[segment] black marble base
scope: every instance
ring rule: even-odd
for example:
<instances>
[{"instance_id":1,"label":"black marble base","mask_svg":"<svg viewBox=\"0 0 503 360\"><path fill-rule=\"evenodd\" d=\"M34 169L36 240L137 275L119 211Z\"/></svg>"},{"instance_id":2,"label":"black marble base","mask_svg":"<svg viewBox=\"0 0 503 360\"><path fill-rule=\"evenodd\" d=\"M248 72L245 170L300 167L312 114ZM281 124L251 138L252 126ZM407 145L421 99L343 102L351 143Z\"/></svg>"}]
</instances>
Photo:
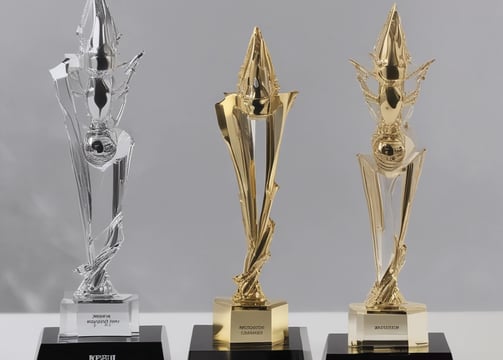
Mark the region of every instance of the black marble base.
<instances>
[{"instance_id":1,"label":"black marble base","mask_svg":"<svg viewBox=\"0 0 503 360\"><path fill-rule=\"evenodd\" d=\"M275 346L259 344L241 344L229 346L215 344L213 340L213 325L194 325L189 353L188 360L312 360L312 358L307 333L306 327L289 327L289 336L283 345Z\"/></svg>"},{"instance_id":2,"label":"black marble base","mask_svg":"<svg viewBox=\"0 0 503 360\"><path fill-rule=\"evenodd\" d=\"M140 326L140 333L138 337L91 337L79 338L72 341L62 341L58 339L59 332L59 328L55 327L45 328L43 330L36 360L148 360L169 360L170 358L166 331L163 326Z\"/></svg>"},{"instance_id":3,"label":"black marble base","mask_svg":"<svg viewBox=\"0 0 503 360\"><path fill-rule=\"evenodd\" d=\"M445 337L444 333L429 333L429 344L428 349L423 352L409 352L406 348L402 351L389 351L379 350L375 351L362 349L355 353L348 346L348 334L329 334L326 343L322 360L375 360L382 359L405 360L452 360L453 358Z\"/></svg>"}]
</instances>

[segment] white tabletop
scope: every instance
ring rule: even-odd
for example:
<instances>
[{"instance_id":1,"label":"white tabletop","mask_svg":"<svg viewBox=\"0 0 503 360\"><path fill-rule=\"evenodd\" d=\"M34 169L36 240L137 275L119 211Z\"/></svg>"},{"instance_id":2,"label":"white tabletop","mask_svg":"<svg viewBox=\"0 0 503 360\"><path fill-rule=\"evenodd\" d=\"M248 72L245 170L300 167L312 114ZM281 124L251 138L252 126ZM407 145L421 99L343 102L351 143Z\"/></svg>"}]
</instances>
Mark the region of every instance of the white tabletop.
<instances>
[{"instance_id":1,"label":"white tabletop","mask_svg":"<svg viewBox=\"0 0 503 360\"><path fill-rule=\"evenodd\" d=\"M495 359L502 358L500 346L503 336L503 312L452 312L448 313L429 313L429 332L445 332L454 360ZM58 326L59 314L0 314L0 359L19 360L34 359L38 341L43 327ZM183 360L187 359L193 324L211 324L212 318L211 313L143 313L140 318L142 325L166 325L172 360ZM289 317L290 326L307 326L313 360L321 360L322 352L328 333L342 333L347 332L347 313L322 313L315 312L311 313L291 313Z\"/></svg>"}]
</instances>

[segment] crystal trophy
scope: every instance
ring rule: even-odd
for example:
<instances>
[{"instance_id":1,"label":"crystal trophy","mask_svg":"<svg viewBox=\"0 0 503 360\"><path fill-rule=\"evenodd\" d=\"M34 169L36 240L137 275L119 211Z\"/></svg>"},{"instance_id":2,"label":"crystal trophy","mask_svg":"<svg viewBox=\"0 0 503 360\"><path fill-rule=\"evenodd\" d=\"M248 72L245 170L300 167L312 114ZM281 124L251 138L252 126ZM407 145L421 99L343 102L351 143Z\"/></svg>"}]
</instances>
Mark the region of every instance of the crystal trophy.
<instances>
[{"instance_id":1,"label":"crystal trophy","mask_svg":"<svg viewBox=\"0 0 503 360\"><path fill-rule=\"evenodd\" d=\"M118 343L140 343L144 340L157 338L159 344L165 335L163 327L139 327L139 300L136 294L121 294L113 286L107 268L124 243L123 220L123 201L128 178L134 141L130 134L118 127L124 112L131 79L143 54L139 54L127 62L121 63L118 58L118 41L120 36L105 0L87 0L77 33L80 40L80 53L66 55L64 61L50 71L54 81L58 99L64 114L74 172L76 180L86 248L87 262L74 270L82 276L82 282L76 291L65 294L60 307L60 327L56 335L54 329L46 328L43 335L50 342L66 344L70 343L93 343L93 339L102 345L116 338ZM116 348L112 355L117 356L122 351L129 354L126 358L131 358L134 351L130 346L127 350Z\"/></svg>"},{"instance_id":2,"label":"crystal trophy","mask_svg":"<svg viewBox=\"0 0 503 360\"><path fill-rule=\"evenodd\" d=\"M237 351L228 356L238 357L250 352L248 356L261 357L260 351L273 352L267 356L283 353L303 353L308 345L306 328L288 328L288 303L283 300L268 300L262 289L259 280L263 266L270 257L270 247L276 223L270 217L272 204L279 187L275 180L278 163L280 147L287 115L298 92L279 93L279 86L268 49L259 29L255 28L253 32L243 64L239 73L238 88L236 93L227 93L224 99L216 105L217 121L231 156L235 171L239 190L241 210L247 245L247 252L242 273L233 278L238 288L232 298L218 298L214 301L213 326L195 326L193 334L189 359L210 358L225 355L212 353L220 351ZM260 150L264 150L264 159L259 159ZM263 195L258 193L263 184ZM259 144L264 146L259 149Z\"/></svg>"},{"instance_id":3,"label":"crystal trophy","mask_svg":"<svg viewBox=\"0 0 503 360\"><path fill-rule=\"evenodd\" d=\"M371 142L372 154L358 156L369 213L376 271L376 280L365 302L349 304L348 334L330 334L325 351L325 359L373 358L372 353L382 357L386 352L393 352L393 359L450 359L450 353L443 334L428 333L426 305L406 301L397 285L399 273L405 262L406 248L405 239L413 202L422 168L425 150L416 147L408 126L406 111L411 109L418 97L421 83L433 61L429 61L412 72L407 71L411 61L396 6L393 6L372 54L374 68L371 72L352 60L365 99L378 125ZM376 94L371 90L367 82L370 77L376 81L378 88ZM415 80L415 88L407 93L405 86L408 79ZM353 358L347 354L356 354ZM340 351L336 357L338 347Z\"/></svg>"}]
</instances>

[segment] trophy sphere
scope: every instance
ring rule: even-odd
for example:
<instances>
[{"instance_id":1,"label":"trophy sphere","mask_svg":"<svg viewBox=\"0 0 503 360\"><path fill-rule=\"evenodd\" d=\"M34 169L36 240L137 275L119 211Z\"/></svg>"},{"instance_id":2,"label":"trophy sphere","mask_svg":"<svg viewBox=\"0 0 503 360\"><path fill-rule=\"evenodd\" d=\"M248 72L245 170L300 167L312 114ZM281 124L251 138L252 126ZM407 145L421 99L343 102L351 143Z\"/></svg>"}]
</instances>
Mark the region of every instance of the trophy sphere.
<instances>
[{"instance_id":1,"label":"trophy sphere","mask_svg":"<svg viewBox=\"0 0 503 360\"><path fill-rule=\"evenodd\" d=\"M86 138L84 148L85 157L90 164L94 166L101 167L114 158L117 150L117 144L109 130L89 130L86 135Z\"/></svg>"},{"instance_id":2,"label":"trophy sphere","mask_svg":"<svg viewBox=\"0 0 503 360\"><path fill-rule=\"evenodd\" d=\"M404 141L398 137L381 136L376 138L373 142L372 146L374 151L374 156L378 167L384 170L388 171L392 171L399 167L402 163L404 159L406 154Z\"/></svg>"}]
</instances>

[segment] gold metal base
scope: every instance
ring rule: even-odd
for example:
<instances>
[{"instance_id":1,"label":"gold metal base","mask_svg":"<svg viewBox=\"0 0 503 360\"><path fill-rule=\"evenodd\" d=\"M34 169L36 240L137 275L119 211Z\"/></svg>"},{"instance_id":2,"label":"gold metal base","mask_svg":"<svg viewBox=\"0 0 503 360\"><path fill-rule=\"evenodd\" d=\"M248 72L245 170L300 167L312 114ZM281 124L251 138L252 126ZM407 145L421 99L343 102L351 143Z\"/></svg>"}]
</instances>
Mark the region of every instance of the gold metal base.
<instances>
[{"instance_id":1,"label":"gold metal base","mask_svg":"<svg viewBox=\"0 0 503 360\"><path fill-rule=\"evenodd\" d=\"M228 343L259 343L274 344L283 343L288 336L288 304L284 301L273 301L267 302L265 306L259 307L246 307L235 305L231 299L223 298L218 298L214 300L213 323L213 333L214 341Z\"/></svg>"},{"instance_id":2,"label":"gold metal base","mask_svg":"<svg viewBox=\"0 0 503 360\"><path fill-rule=\"evenodd\" d=\"M409 348L427 348L428 344L427 315L426 307L424 304L412 303L405 303L395 307L385 308L368 308L362 303L354 303L349 305L348 344L351 347L370 347L378 349Z\"/></svg>"}]
</instances>

